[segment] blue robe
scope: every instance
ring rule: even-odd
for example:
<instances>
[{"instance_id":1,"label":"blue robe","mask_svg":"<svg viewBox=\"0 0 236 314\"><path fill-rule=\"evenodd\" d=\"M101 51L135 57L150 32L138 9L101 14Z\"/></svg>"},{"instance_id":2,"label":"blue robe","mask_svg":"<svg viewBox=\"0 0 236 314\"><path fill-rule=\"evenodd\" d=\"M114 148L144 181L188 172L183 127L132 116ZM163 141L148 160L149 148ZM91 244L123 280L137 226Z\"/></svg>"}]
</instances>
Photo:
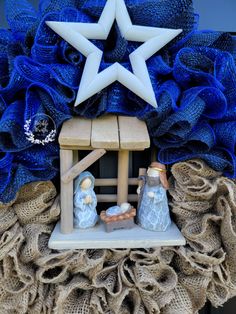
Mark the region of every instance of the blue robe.
<instances>
[{"instance_id":1,"label":"blue robe","mask_svg":"<svg viewBox=\"0 0 236 314\"><path fill-rule=\"evenodd\" d=\"M94 182L95 180L91 173L86 171L86 172L81 173L79 177L75 180L74 194L74 224L75 228L81 228L83 229L92 227L97 223L98 219L97 210L96 212L97 200L96 195L93 189L94 189ZM90 179L92 183L91 187L85 190L81 190L81 185L82 181L87 178L88 178ZM91 196L92 200L92 204L86 204L85 205L84 200L87 196Z\"/></svg>"},{"instance_id":2,"label":"blue robe","mask_svg":"<svg viewBox=\"0 0 236 314\"><path fill-rule=\"evenodd\" d=\"M171 222L169 211L168 202L166 191L162 186L160 182L159 178L155 178L156 184L154 185L149 183L147 178L144 186L141 191L140 198L141 198L139 203L138 212L138 222L141 227L148 230L153 231L165 231L170 226ZM149 191L154 193L154 197L152 198L148 196Z\"/></svg>"}]
</instances>

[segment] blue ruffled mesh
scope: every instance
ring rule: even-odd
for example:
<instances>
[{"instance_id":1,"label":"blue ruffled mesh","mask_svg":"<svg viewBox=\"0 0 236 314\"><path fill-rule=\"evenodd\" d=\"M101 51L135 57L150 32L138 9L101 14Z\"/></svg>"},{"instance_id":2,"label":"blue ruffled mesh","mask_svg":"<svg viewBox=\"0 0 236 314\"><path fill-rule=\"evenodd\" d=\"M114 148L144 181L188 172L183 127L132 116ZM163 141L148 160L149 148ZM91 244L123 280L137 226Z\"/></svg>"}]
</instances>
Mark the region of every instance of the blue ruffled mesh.
<instances>
[{"instance_id":1,"label":"blue ruffled mesh","mask_svg":"<svg viewBox=\"0 0 236 314\"><path fill-rule=\"evenodd\" d=\"M28 149L15 153L0 153L0 178L1 182L0 189L0 198L1 202L7 203L15 197L16 193L20 188L24 184L35 181L47 180L51 180L57 175L59 170L58 161L58 145L56 143L45 145L43 150L41 146L35 145Z\"/></svg>"},{"instance_id":2,"label":"blue ruffled mesh","mask_svg":"<svg viewBox=\"0 0 236 314\"><path fill-rule=\"evenodd\" d=\"M214 124L213 129L214 127L214 132L217 140L217 144L225 147L231 151L234 152L236 148L236 131L235 133L236 127L236 121L229 121L225 122L219 122Z\"/></svg>"},{"instance_id":3,"label":"blue ruffled mesh","mask_svg":"<svg viewBox=\"0 0 236 314\"><path fill-rule=\"evenodd\" d=\"M193 150L187 146L183 145L177 149L175 148L165 149L161 149L159 152L158 157L160 161L166 164L172 164L174 159L176 163L177 162L185 160L189 160L193 158L197 158L205 160L209 165L211 167L217 171L222 172L227 176L235 178L236 174L235 170L236 162L235 155L229 150L217 147L208 151L196 152L198 151Z\"/></svg>"},{"instance_id":4,"label":"blue ruffled mesh","mask_svg":"<svg viewBox=\"0 0 236 314\"><path fill-rule=\"evenodd\" d=\"M15 152L20 151L27 148L31 146L31 143L27 140L22 127L24 124L24 117L25 105L24 101L16 101L8 106L4 112L1 118L0 123L0 150L6 152Z\"/></svg>"},{"instance_id":5,"label":"blue ruffled mesh","mask_svg":"<svg viewBox=\"0 0 236 314\"><path fill-rule=\"evenodd\" d=\"M229 33L225 33L221 32L207 30L203 31L194 30L194 31L190 33L181 40L178 41L175 45L170 48L170 50L173 54L173 52L178 53L180 49L185 48L193 47L196 48L198 47L203 49L207 47L212 48L220 49L220 50L232 53L235 51L235 46L234 39Z\"/></svg>"},{"instance_id":6,"label":"blue ruffled mesh","mask_svg":"<svg viewBox=\"0 0 236 314\"><path fill-rule=\"evenodd\" d=\"M16 1L12 0L7 0L9 1L5 1L5 8L6 16L9 26L9 27L14 35L15 39L24 40L25 35L29 28L31 28L34 23L36 22L37 18L37 13L27 0L20 0L16 5Z\"/></svg>"},{"instance_id":7,"label":"blue ruffled mesh","mask_svg":"<svg viewBox=\"0 0 236 314\"><path fill-rule=\"evenodd\" d=\"M4 193L6 191L8 195L8 191L6 190L7 186L11 184L11 176L12 164L13 156L9 153L0 152L0 178L1 182L0 189L0 194Z\"/></svg>"},{"instance_id":8,"label":"blue ruffled mesh","mask_svg":"<svg viewBox=\"0 0 236 314\"><path fill-rule=\"evenodd\" d=\"M73 106L86 59L80 53L56 34L45 24L46 20L96 23L105 5L105 0L40 0L38 12L25 0L5 0L6 15L9 25L9 30L0 29L0 201L6 202L14 198L17 191L25 183L37 180L50 180L58 174L58 142L42 145L30 144L24 133L24 123L39 113L52 117L58 131L64 121L76 115L92 118L108 113L136 116L147 122L150 134L158 150L158 159L165 164L171 164L178 161L193 158L202 158L212 167L230 177L236 177L235 157L236 131L236 45L230 34L218 32L197 30L198 17L194 12L191 0L125 0L133 24L172 28L183 28L183 33L146 62L158 104L157 110L117 82L92 97L77 107ZM117 61L130 70L129 54L138 47L138 43L125 41L115 23L109 38L109 46L103 41L92 41L96 45L105 51L100 70Z\"/></svg>"}]
</instances>

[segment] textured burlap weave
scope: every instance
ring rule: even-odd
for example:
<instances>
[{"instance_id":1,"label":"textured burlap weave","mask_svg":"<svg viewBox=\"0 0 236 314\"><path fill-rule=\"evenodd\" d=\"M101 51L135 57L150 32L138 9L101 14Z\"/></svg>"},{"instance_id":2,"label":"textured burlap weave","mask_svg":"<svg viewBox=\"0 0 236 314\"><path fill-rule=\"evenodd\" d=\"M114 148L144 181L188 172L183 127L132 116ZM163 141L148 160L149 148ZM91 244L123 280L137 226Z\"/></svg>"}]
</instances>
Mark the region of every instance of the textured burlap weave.
<instances>
[{"instance_id":1,"label":"textured burlap weave","mask_svg":"<svg viewBox=\"0 0 236 314\"><path fill-rule=\"evenodd\" d=\"M0 314L48 314L52 313L65 314L141 314L152 313L175 314L195 314L203 307L207 299L215 306L223 305L228 299L236 295L236 187L234 182L209 168L206 164L198 160L191 160L176 164L172 167L171 188L171 209L175 220L188 241L185 247L167 247L148 249L138 249L55 251L48 249L48 240L55 224L59 217L58 200L55 188L51 182L39 182L26 185L19 192L14 204L0 204Z\"/></svg>"}]
</instances>

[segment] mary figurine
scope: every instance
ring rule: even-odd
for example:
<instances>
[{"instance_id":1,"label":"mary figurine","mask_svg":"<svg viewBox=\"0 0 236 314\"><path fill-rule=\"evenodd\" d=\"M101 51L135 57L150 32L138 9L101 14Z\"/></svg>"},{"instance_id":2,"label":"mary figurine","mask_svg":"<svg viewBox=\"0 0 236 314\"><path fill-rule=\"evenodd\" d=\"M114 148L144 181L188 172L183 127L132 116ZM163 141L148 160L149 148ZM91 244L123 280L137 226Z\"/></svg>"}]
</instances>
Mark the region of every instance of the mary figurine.
<instances>
[{"instance_id":1,"label":"mary figurine","mask_svg":"<svg viewBox=\"0 0 236 314\"><path fill-rule=\"evenodd\" d=\"M146 176L142 177L143 183L137 192L141 196L139 197L138 214L138 222L141 227L148 230L153 231L165 231L171 223L170 217L167 197L166 193L166 189L168 189L168 183L166 175L166 171L165 166L154 161L148 169Z\"/></svg>"},{"instance_id":2,"label":"mary figurine","mask_svg":"<svg viewBox=\"0 0 236 314\"><path fill-rule=\"evenodd\" d=\"M97 199L94 190L94 184L95 180L90 172L86 171L87 172L82 172L79 176L75 181L74 194L74 222L75 228L83 228L81 229L89 228L94 226L98 220L98 217L96 209L97 203Z\"/></svg>"}]
</instances>

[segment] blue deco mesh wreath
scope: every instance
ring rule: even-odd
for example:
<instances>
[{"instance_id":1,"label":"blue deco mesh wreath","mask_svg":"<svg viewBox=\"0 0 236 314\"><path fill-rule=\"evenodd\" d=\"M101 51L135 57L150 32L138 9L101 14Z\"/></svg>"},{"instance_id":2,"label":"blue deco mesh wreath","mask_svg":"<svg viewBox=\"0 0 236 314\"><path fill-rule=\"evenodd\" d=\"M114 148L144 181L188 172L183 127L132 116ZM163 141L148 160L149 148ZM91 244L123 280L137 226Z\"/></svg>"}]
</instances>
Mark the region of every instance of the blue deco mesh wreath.
<instances>
[{"instance_id":1,"label":"blue deco mesh wreath","mask_svg":"<svg viewBox=\"0 0 236 314\"><path fill-rule=\"evenodd\" d=\"M58 172L58 146L57 141L43 145L37 145L26 139L24 124L38 114L44 114L51 117L58 131L64 121L76 114L92 118L108 113L114 113L135 116L146 121L154 143L158 149L158 158L162 163L171 164L179 161L197 157L205 160L211 167L229 177L236 177L235 155L236 133L236 70L234 56L234 43L232 37L226 33L197 30L198 16L194 14L192 0L126 0L129 13L134 24L178 29L183 28L183 34L147 61L148 68L159 107L154 109L118 83L114 84L74 109L74 102L84 64L84 57L45 25L45 20L51 20L77 22L97 22L106 0L40 0L38 13L26 0L5 0L5 8L9 29L0 29L0 148L1 152L0 167L0 202L11 201L20 187L26 183L33 181L54 179ZM103 68L117 60L130 69L128 55L136 47L136 43L126 41L114 26L109 46L103 47L105 51L102 64ZM103 41L96 41L99 47L103 46Z\"/></svg>"}]
</instances>

